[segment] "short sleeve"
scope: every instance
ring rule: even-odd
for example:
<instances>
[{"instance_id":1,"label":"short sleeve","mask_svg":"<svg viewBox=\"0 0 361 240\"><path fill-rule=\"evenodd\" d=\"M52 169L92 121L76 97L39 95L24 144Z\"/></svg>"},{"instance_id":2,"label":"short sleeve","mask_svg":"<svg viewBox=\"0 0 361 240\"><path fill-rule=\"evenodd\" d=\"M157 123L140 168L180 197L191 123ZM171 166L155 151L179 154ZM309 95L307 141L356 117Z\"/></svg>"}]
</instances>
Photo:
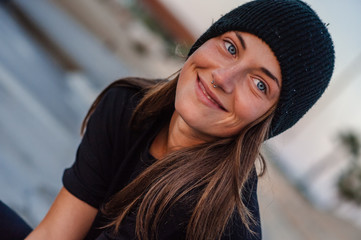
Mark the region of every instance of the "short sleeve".
<instances>
[{"instance_id":1,"label":"short sleeve","mask_svg":"<svg viewBox=\"0 0 361 240\"><path fill-rule=\"evenodd\" d=\"M250 178L246 182L243 192L244 199L242 200L251 213L256 223L251 223L250 228L253 232L252 233L246 228L241 219L238 213L235 210L230 221L226 228L224 233L221 239L224 240L262 240L262 234L260 218L259 207L257 193L257 188L258 178L255 169L251 174Z\"/></svg>"},{"instance_id":2,"label":"short sleeve","mask_svg":"<svg viewBox=\"0 0 361 240\"><path fill-rule=\"evenodd\" d=\"M73 165L64 171L63 178L63 185L69 192L79 199L98 209L104 198L108 187L112 179L113 158L114 145L120 143L115 143L116 134L121 134L119 129L129 124L129 120L132 113L132 104L128 103L134 94L134 90L119 87L115 87L108 90L102 98L95 110L89 119L85 133L79 146L76 155L76 159Z\"/></svg>"}]
</instances>

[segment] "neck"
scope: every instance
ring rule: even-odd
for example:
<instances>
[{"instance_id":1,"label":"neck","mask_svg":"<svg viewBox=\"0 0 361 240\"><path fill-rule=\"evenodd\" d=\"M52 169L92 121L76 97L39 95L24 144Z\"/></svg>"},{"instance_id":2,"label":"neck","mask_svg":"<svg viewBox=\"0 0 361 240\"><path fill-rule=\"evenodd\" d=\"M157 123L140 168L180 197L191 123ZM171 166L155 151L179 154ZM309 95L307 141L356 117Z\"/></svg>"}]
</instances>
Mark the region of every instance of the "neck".
<instances>
[{"instance_id":1,"label":"neck","mask_svg":"<svg viewBox=\"0 0 361 240\"><path fill-rule=\"evenodd\" d=\"M150 149L150 153L157 159L159 159L163 157L167 154L173 151L180 150L178 149L194 146L212 140L208 137L204 136L189 126L175 110L172 116L169 125L166 125L159 133L154 140L152 144Z\"/></svg>"}]
</instances>

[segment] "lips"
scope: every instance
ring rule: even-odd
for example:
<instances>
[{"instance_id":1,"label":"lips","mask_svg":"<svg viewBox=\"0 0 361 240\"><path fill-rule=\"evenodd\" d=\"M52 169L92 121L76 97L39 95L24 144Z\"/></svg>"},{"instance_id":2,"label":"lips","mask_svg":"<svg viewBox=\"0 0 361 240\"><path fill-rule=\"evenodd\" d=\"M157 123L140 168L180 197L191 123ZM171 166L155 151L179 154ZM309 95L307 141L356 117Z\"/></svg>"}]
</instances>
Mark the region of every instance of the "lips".
<instances>
[{"instance_id":1,"label":"lips","mask_svg":"<svg viewBox=\"0 0 361 240\"><path fill-rule=\"evenodd\" d=\"M203 84L203 82L199 77L198 79L198 84L203 93L207 99L209 99L212 103L216 105L221 109L225 111L227 111L216 96L216 95L213 94L207 86L208 85Z\"/></svg>"}]
</instances>

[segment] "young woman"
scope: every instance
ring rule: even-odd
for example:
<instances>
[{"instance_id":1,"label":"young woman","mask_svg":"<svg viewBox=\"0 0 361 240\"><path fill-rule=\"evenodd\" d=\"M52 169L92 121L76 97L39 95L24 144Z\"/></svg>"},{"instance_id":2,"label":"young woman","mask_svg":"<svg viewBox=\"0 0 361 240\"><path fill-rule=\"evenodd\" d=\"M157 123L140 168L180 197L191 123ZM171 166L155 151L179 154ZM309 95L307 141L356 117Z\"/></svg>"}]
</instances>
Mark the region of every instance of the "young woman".
<instances>
[{"instance_id":1,"label":"young woman","mask_svg":"<svg viewBox=\"0 0 361 240\"><path fill-rule=\"evenodd\" d=\"M334 68L334 53L332 40L324 24L309 6L299 0L258 0L244 4L220 18L194 44L183 67L173 80L150 80L131 78L116 81L103 91L93 104L83 124L84 135L73 166L64 172L62 189L45 218L26 239L261 239L260 219L257 200L257 174L254 166L257 159L263 161L258 150L264 140L279 134L294 125L320 97L329 83Z\"/></svg>"}]
</instances>

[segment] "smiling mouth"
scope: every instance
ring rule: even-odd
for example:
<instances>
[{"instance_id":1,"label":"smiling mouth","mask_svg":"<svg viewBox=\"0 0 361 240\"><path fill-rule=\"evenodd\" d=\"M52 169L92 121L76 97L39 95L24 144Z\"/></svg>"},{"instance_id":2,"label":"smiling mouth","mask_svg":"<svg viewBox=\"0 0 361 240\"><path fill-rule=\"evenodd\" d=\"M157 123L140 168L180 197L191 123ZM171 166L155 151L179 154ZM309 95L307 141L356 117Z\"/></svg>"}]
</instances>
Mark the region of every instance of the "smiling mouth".
<instances>
[{"instance_id":1,"label":"smiling mouth","mask_svg":"<svg viewBox=\"0 0 361 240\"><path fill-rule=\"evenodd\" d=\"M203 84L201 80L198 80L200 88L205 96L214 104L224 111L227 111L218 101L211 97L207 90Z\"/></svg>"}]
</instances>

